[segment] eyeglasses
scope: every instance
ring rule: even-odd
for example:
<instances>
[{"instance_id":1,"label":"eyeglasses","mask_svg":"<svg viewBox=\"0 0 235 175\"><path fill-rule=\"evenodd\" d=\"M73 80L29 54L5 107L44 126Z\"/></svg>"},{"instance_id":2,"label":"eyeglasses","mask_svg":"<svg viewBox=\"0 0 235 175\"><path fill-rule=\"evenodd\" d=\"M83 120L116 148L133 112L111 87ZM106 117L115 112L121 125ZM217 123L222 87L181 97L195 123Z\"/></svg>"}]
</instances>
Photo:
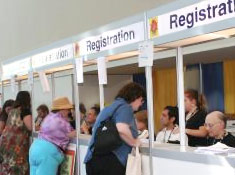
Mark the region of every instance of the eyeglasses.
<instances>
[{"instance_id":1,"label":"eyeglasses","mask_svg":"<svg viewBox=\"0 0 235 175\"><path fill-rule=\"evenodd\" d=\"M210 128L211 128L220 123L221 122L218 122L213 124L211 123L205 123L204 126Z\"/></svg>"}]
</instances>

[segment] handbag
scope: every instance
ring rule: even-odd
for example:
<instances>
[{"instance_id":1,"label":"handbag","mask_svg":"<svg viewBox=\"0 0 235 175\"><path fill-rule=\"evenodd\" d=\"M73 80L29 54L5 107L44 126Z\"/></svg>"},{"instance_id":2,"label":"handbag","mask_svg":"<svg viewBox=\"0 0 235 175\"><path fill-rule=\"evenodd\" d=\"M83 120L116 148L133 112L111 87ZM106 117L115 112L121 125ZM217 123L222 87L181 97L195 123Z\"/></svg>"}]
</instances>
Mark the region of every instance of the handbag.
<instances>
[{"instance_id":1,"label":"handbag","mask_svg":"<svg viewBox=\"0 0 235 175\"><path fill-rule=\"evenodd\" d=\"M139 152L139 147L136 147L132 148L132 151L128 156L126 171L126 175L140 175L142 174L141 163L141 156Z\"/></svg>"},{"instance_id":2,"label":"handbag","mask_svg":"<svg viewBox=\"0 0 235 175\"><path fill-rule=\"evenodd\" d=\"M116 125L117 124L112 121L113 115L121 105L120 104L108 118L107 120L101 122L101 124L97 129L95 134L94 149L94 154L97 155L103 155L111 153L113 151L122 145L123 142L122 141L119 135L119 133L117 129Z\"/></svg>"}]
</instances>

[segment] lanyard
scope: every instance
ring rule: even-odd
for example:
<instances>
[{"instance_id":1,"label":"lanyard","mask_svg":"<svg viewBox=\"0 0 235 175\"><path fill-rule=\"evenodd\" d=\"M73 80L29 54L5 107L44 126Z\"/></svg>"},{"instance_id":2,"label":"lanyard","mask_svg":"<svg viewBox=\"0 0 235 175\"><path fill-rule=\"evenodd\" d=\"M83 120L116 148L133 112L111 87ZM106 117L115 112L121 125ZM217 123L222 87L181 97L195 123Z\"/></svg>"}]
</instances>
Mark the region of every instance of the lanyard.
<instances>
[{"instance_id":1,"label":"lanyard","mask_svg":"<svg viewBox=\"0 0 235 175\"><path fill-rule=\"evenodd\" d=\"M171 131L169 135L167 141L165 137L166 137L166 133L167 129L165 129L164 136L163 143L167 143L169 140L171 136L173 131L174 131L175 127L171 130Z\"/></svg>"}]
</instances>

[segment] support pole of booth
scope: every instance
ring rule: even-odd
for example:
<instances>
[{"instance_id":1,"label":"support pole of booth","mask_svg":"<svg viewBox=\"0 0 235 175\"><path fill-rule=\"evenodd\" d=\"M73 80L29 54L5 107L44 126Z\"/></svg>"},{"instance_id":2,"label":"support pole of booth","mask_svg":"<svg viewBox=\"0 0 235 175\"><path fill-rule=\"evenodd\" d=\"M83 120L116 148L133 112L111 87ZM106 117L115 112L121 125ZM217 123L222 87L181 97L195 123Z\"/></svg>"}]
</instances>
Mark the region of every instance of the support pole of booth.
<instances>
[{"instance_id":1,"label":"support pole of booth","mask_svg":"<svg viewBox=\"0 0 235 175\"><path fill-rule=\"evenodd\" d=\"M186 150L185 149L186 144L185 135L185 117L184 92L184 80L183 63L183 57L182 48L180 47L178 47L177 50L176 64L177 76L177 92L178 96L177 97L179 112L179 118L180 136L180 143L182 151Z\"/></svg>"},{"instance_id":2,"label":"support pole of booth","mask_svg":"<svg viewBox=\"0 0 235 175\"><path fill-rule=\"evenodd\" d=\"M146 66L145 68L146 84L147 102L148 123L149 137L149 161L150 175L153 175L153 151L154 133L154 127L153 110L153 93L152 76L152 66ZM148 39L148 21L147 14L145 11L145 26L144 24L145 41L149 40Z\"/></svg>"},{"instance_id":3,"label":"support pole of booth","mask_svg":"<svg viewBox=\"0 0 235 175\"><path fill-rule=\"evenodd\" d=\"M99 84L99 88L100 100L100 110L103 110L104 106L104 85L103 84Z\"/></svg>"},{"instance_id":4,"label":"support pole of booth","mask_svg":"<svg viewBox=\"0 0 235 175\"><path fill-rule=\"evenodd\" d=\"M29 89L31 97L31 101L32 101L31 106L32 112L34 108L34 103L32 102L35 102L34 97L34 76L33 74L32 63L31 66L30 70L28 74L28 81ZM33 140L33 139L35 131L35 121L34 123L35 119L33 113L32 114L32 142Z\"/></svg>"},{"instance_id":5,"label":"support pole of booth","mask_svg":"<svg viewBox=\"0 0 235 175\"><path fill-rule=\"evenodd\" d=\"M18 80L18 92L22 90L21 80Z\"/></svg>"},{"instance_id":6,"label":"support pole of booth","mask_svg":"<svg viewBox=\"0 0 235 175\"><path fill-rule=\"evenodd\" d=\"M54 100L55 96L55 77L53 72L51 75L52 91L52 102Z\"/></svg>"},{"instance_id":7,"label":"support pole of booth","mask_svg":"<svg viewBox=\"0 0 235 175\"><path fill-rule=\"evenodd\" d=\"M4 83L5 82L1 81L1 107L3 107L4 101Z\"/></svg>"},{"instance_id":8,"label":"support pole of booth","mask_svg":"<svg viewBox=\"0 0 235 175\"><path fill-rule=\"evenodd\" d=\"M101 58L97 58L98 75L99 83L99 89L100 105L100 110L103 110L104 108L104 85L107 84L107 73L106 62L106 58L104 57L99 57Z\"/></svg>"},{"instance_id":9,"label":"support pole of booth","mask_svg":"<svg viewBox=\"0 0 235 175\"><path fill-rule=\"evenodd\" d=\"M202 69L202 65L200 62L199 66L199 70L200 80L200 94L204 93L203 92L203 74Z\"/></svg>"},{"instance_id":10,"label":"support pole of booth","mask_svg":"<svg viewBox=\"0 0 235 175\"><path fill-rule=\"evenodd\" d=\"M81 168L80 161L79 144L80 127L81 123L80 125L80 121L81 115L80 117L79 102L80 104L79 95L79 87L77 83L77 77L76 66L75 64L77 63L74 63L73 74L74 79L73 77L74 94L75 98L74 96L75 107L76 123L76 166L77 164L76 170L76 174L79 175L80 175L80 166Z\"/></svg>"}]
</instances>

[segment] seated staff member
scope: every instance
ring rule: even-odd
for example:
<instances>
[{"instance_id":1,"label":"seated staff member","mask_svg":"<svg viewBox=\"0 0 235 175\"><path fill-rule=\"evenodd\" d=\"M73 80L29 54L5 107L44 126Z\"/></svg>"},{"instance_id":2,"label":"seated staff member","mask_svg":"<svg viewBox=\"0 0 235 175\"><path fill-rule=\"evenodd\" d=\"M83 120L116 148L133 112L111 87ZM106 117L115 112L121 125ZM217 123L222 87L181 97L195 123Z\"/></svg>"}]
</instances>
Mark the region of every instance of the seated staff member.
<instances>
[{"instance_id":1,"label":"seated staff member","mask_svg":"<svg viewBox=\"0 0 235 175\"><path fill-rule=\"evenodd\" d=\"M158 133L156 139L156 143L175 143L179 144L180 142L180 136L178 124L179 117L178 112L178 107L166 106L163 111L161 116L160 121L164 128Z\"/></svg>"},{"instance_id":2,"label":"seated staff member","mask_svg":"<svg viewBox=\"0 0 235 175\"><path fill-rule=\"evenodd\" d=\"M49 110L47 106L48 105L43 104L39 106L38 105L37 112L38 114L36 119L35 122L35 130L38 131L40 130L41 123L42 123L45 117L49 114Z\"/></svg>"},{"instance_id":3,"label":"seated staff member","mask_svg":"<svg viewBox=\"0 0 235 175\"><path fill-rule=\"evenodd\" d=\"M144 110L140 111L136 113L135 114L136 123L139 134L140 135L141 135L143 131L148 130L148 123L147 110Z\"/></svg>"},{"instance_id":4,"label":"seated staff member","mask_svg":"<svg viewBox=\"0 0 235 175\"><path fill-rule=\"evenodd\" d=\"M87 116L81 125L81 133L86 134L92 134L92 129L98 115L100 111L100 108L97 106L93 106L93 108L92 106L88 112Z\"/></svg>"},{"instance_id":5,"label":"seated staff member","mask_svg":"<svg viewBox=\"0 0 235 175\"><path fill-rule=\"evenodd\" d=\"M214 111L207 115L205 123L206 129L207 129L209 134L209 138L207 140L208 147L210 145L217 144L215 143L220 142L226 144L226 145L231 147L235 147L235 137L230 133L225 130L227 122L227 118L226 117L223 113L218 111Z\"/></svg>"},{"instance_id":6,"label":"seated staff member","mask_svg":"<svg viewBox=\"0 0 235 175\"><path fill-rule=\"evenodd\" d=\"M67 97L61 97L53 100L52 108L52 112L45 118L41 126L39 133L38 139L34 140L33 144L31 145L29 153L30 171L30 175L56 175L59 166L62 162L64 158L63 152L65 151L70 140L70 138L76 137L76 131L71 129L72 128L69 122L68 115L73 106L69 101Z\"/></svg>"},{"instance_id":7,"label":"seated staff member","mask_svg":"<svg viewBox=\"0 0 235 175\"><path fill-rule=\"evenodd\" d=\"M206 144L206 137L208 133L204 125L205 121L206 113L205 104L205 100L203 96L201 94L199 98L198 91L190 89L185 91L185 101L186 121L186 133L188 137L188 145L191 146L205 146Z\"/></svg>"},{"instance_id":8,"label":"seated staff member","mask_svg":"<svg viewBox=\"0 0 235 175\"><path fill-rule=\"evenodd\" d=\"M116 97L114 102L109 106L103 109L99 115L94 126L92 136L84 162L86 163L86 171L87 175L125 175L127 159L128 155L131 151L132 147L139 146L141 142L137 138L138 134L133 112L137 111L144 101L145 96L145 92L143 88L139 84L135 83L129 83L121 89ZM116 125L119 134L122 141L122 145L118 148L109 153L104 155L100 155L94 154L94 150L93 145L95 141L96 131L97 133L97 128L101 126L101 122L107 120L113 112L113 116L112 120Z\"/></svg>"}]
</instances>

